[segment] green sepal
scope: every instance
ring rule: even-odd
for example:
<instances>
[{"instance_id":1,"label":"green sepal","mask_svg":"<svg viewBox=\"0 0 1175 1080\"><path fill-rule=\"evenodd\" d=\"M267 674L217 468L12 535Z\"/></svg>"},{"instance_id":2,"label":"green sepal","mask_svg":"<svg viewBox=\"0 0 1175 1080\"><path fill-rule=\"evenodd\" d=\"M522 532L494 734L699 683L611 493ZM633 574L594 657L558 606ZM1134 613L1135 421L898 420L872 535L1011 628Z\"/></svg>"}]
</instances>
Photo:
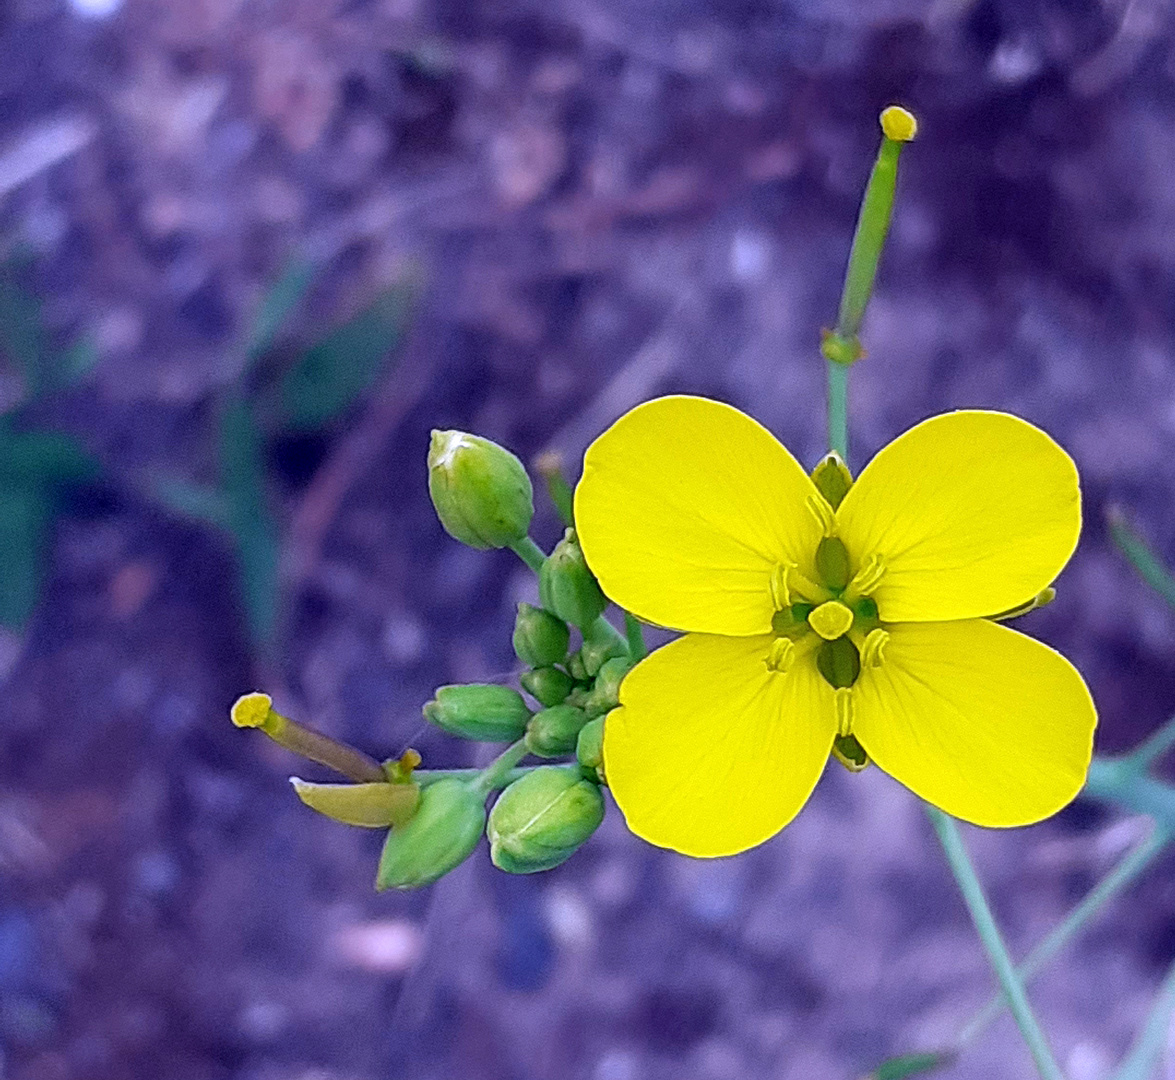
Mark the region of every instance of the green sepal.
<instances>
[{"instance_id":1,"label":"green sepal","mask_svg":"<svg viewBox=\"0 0 1175 1080\"><path fill-rule=\"evenodd\" d=\"M582 777L575 768L540 766L505 789L490 812L487 829L492 861L499 869L518 874L532 873L550 869L565 861L590 837L604 818L604 803L598 787Z\"/></svg>"},{"instance_id":2,"label":"green sepal","mask_svg":"<svg viewBox=\"0 0 1175 1080\"><path fill-rule=\"evenodd\" d=\"M416 811L420 798L420 788L414 783L378 783L324 784L307 782L297 777L291 777L290 782L301 801L312 809L336 821L355 826L375 828L406 824Z\"/></svg>"},{"instance_id":3,"label":"green sepal","mask_svg":"<svg viewBox=\"0 0 1175 1080\"><path fill-rule=\"evenodd\" d=\"M529 694L546 707L556 706L564 702L574 687L574 681L567 673L556 667L550 666L537 668L520 675L520 683Z\"/></svg>"},{"instance_id":4,"label":"green sepal","mask_svg":"<svg viewBox=\"0 0 1175 1080\"><path fill-rule=\"evenodd\" d=\"M585 682L590 679L580 650L578 650L568 658L567 670L577 682Z\"/></svg>"},{"instance_id":5,"label":"green sepal","mask_svg":"<svg viewBox=\"0 0 1175 1080\"><path fill-rule=\"evenodd\" d=\"M580 653L586 675L590 678L595 677L605 663L614 658L627 658L629 654L628 646L626 640L618 634L608 621L597 618L584 633L584 641Z\"/></svg>"},{"instance_id":6,"label":"green sepal","mask_svg":"<svg viewBox=\"0 0 1175 1080\"><path fill-rule=\"evenodd\" d=\"M839 735L834 739L831 752L834 757L847 769L851 772L860 772L869 766L870 760L864 748L854 735Z\"/></svg>"},{"instance_id":7,"label":"green sepal","mask_svg":"<svg viewBox=\"0 0 1175 1080\"><path fill-rule=\"evenodd\" d=\"M530 667L542 667L564 662L567 656L570 634L567 623L549 612L526 603L519 603L516 617L512 641L516 655Z\"/></svg>"},{"instance_id":8,"label":"green sepal","mask_svg":"<svg viewBox=\"0 0 1175 1080\"><path fill-rule=\"evenodd\" d=\"M530 752L541 757L552 757L572 752L575 748L580 731L588 721L588 716L583 710L567 704L559 704L540 711L533 716L527 728L526 745Z\"/></svg>"},{"instance_id":9,"label":"green sepal","mask_svg":"<svg viewBox=\"0 0 1175 1080\"><path fill-rule=\"evenodd\" d=\"M605 609L607 602L594 576L588 567L574 529L568 528L563 538L543 563L539 572L539 588L542 607L579 628L585 633Z\"/></svg>"},{"instance_id":10,"label":"green sepal","mask_svg":"<svg viewBox=\"0 0 1175 1080\"><path fill-rule=\"evenodd\" d=\"M430 497L443 527L454 538L476 549L502 548L516 543L526 537L534 511L532 485L524 467L516 456L489 440L463 432L433 430L428 457Z\"/></svg>"},{"instance_id":11,"label":"green sepal","mask_svg":"<svg viewBox=\"0 0 1175 1080\"><path fill-rule=\"evenodd\" d=\"M633 665L630 659L623 657L608 660L599 671L592 689L583 702L583 709L590 716L597 716L608 712L619 704L619 694L621 683Z\"/></svg>"},{"instance_id":12,"label":"green sepal","mask_svg":"<svg viewBox=\"0 0 1175 1080\"><path fill-rule=\"evenodd\" d=\"M421 709L425 719L453 735L488 742L512 742L523 735L532 714L521 695L510 687L488 684L444 685L435 691L435 697Z\"/></svg>"},{"instance_id":13,"label":"green sepal","mask_svg":"<svg viewBox=\"0 0 1175 1080\"><path fill-rule=\"evenodd\" d=\"M830 451L817 465L810 475L813 483L835 511L854 482L851 472L837 451Z\"/></svg>"},{"instance_id":14,"label":"green sepal","mask_svg":"<svg viewBox=\"0 0 1175 1080\"><path fill-rule=\"evenodd\" d=\"M383 846L376 878L376 889L381 891L388 888L407 889L430 884L463 862L476 848L486 823L484 796L459 779L443 778L422 789L416 814L404 825L392 828Z\"/></svg>"}]
</instances>

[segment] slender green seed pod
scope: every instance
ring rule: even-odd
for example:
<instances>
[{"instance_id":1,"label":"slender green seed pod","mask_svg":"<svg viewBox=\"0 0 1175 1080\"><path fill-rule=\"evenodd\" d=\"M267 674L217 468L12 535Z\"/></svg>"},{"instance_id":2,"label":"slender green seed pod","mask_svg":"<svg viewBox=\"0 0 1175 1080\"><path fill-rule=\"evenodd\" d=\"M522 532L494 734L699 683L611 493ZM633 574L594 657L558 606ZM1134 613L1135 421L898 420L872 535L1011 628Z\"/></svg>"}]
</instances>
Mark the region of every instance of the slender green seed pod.
<instances>
[{"instance_id":1,"label":"slender green seed pod","mask_svg":"<svg viewBox=\"0 0 1175 1080\"><path fill-rule=\"evenodd\" d=\"M588 567L574 530L568 528L564 537L543 563L539 572L540 599L544 608L585 632L604 611L607 602L594 576Z\"/></svg>"},{"instance_id":2,"label":"slender green seed pod","mask_svg":"<svg viewBox=\"0 0 1175 1080\"><path fill-rule=\"evenodd\" d=\"M513 647L518 657L530 667L541 667L561 663L566 659L569 642L569 629L566 622L549 612L525 603L519 603L513 634Z\"/></svg>"},{"instance_id":3,"label":"slender green seed pod","mask_svg":"<svg viewBox=\"0 0 1175 1080\"><path fill-rule=\"evenodd\" d=\"M568 674L556 667L540 667L524 673L520 677L520 682L524 689L543 705L548 707L562 704L574 687L574 682Z\"/></svg>"},{"instance_id":4,"label":"slender green seed pod","mask_svg":"<svg viewBox=\"0 0 1175 1080\"><path fill-rule=\"evenodd\" d=\"M434 698L423 707L422 712L426 720L451 734L465 738L488 742L511 742L521 738L532 715L521 695L512 688L490 684L445 685L436 690Z\"/></svg>"},{"instance_id":5,"label":"slender green seed pod","mask_svg":"<svg viewBox=\"0 0 1175 1080\"><path fill-rule=\"evenodd\" d=\"M545 709L535 714L528 725L525 744L530 752L542 757L552 757L571 752L575 749L580 731L587 722L587 714L572 705L560 704Z\"/></svg>"},{"instance_id":6,"label":"slender green seed pod","mask_svg":"<svg viewBox=\"0 0 1175 1080\"><path fill-rule=\"evenodd\" d=\"M417 813L404 825L392 828L383 847L376 878L376 890L414 888L432 883L464 861L475 849L486 823L484 797L462 781L454 778L443 778L422 789Z\"/></svg>"},{"instance_id":7,"label":"slender green seed pod","mask_svg":"<svg viewBox=\"0 0 1175 1080\"><path fill-rule=\"evenodd\" d=\"M290 781L297 795L305 805L334 820L360 827L386 827L406 824L416 811L420 798L420 789L416 783L359 783L355 784L313 783L291 776Z\"/></svg>"},{"instance_id":8,"label":"slender green seed pod","mask_svg":"<svg viewBox=\"0 0 1175 1080\"><path fill-rule=\"evenodd\" d=\"M513 454L489 440L463 432L433 430L428 458L430 496L443 527L454 538L472 547L480 549L502 548L516 543L526 537L534 511L532 484L521 462Z\"/></svg>"},{"instance_id":9,"label":"slender green seed pod","mask_svg":"<svg viewBox=\"0 0 1175 1080\"><path fill-rule=\"evenodd\" d=\"M581 777L577 770L553 766L540 766L505 789L490 812L487 830L492 860L497 867L508 872L524 874L550 869L566 860L586 841L599 825L604 815L604 802L597 786Z\"/></svg>"}]
</instances>

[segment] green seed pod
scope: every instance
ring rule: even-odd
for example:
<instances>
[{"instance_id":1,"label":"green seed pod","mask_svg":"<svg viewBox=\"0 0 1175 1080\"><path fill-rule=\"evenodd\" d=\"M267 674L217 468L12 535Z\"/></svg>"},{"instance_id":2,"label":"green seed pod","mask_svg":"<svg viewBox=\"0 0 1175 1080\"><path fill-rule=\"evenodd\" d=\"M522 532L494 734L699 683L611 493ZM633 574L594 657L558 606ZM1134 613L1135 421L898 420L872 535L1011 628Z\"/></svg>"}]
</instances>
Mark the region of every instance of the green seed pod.
<instances>
[{"instance_id":1,"label":"green seed pod","mask_svg":"<svg viewBox=\"0 0 1175 1080\"><path fill-rule=\"evenodd\" d=\"M540 599L544 608L584 631L604 612L607 602L594 576L588 567L574 530L567 529L564 537L542 564L539 574Z\"/></svg>"},{"instance_id":2,"label":"green seed pod","mask_svg":"<svg viewBox=\"0 0 1175 1080\"><path fill-rule=\"evenodd\" d=\"M615 658L628 656L627 643L606 620L596 619L584 633L584 641L580 653L585 671L588 677L594 677L606 661Z\"/></svg>"},{"instance_id":3,"label":"green seed pod","mask_svg":"<svg viewBox=\"0 0 1175 1080\"><path fill-rule=\"evenodd\" d=\"M581 709L564 703L542 710L533 716L527 728L526 743L528 751L542 757L552 757L570 752L575 749L578 735L589 718Z\"/></svg>"},{"instance_id":4,"label":"green seed pod","mask_svg":"<svg viewBox=\"0 0 1175 1080\"><path fill-rule=\"evenodd\" d=\"M489 440L463 432L433 430L428 457L430 495L443 527L454 538L474 548L485 549L506 547L526 537L534 513L532 484L521 462L513 454Z\"/></svg>"},{"instance_id":5,"label":"green seed pod","mask_svg":"<svg viewBox=\"0 0 1175 1080\"><path fill-rule=\"evenodd\" d=\"M420 787L414 782L384 783L321 784L308 782L292 776L290 781L296 793L303 803L325 816L347 824L364 827L385 827L405 824L414 814L420 799Z\"/></svg>"},{"instance_id":6,"label":"green seed pod","mask_svg":"<svg viewBox=\"0 0 1175 1080\"><path fill-rule=\"evenodd\" d=\"M558 705L565 700L574 687L574 683L569 675L556 667L540 667L524 673L520 677L520 682L524 689L546 707Z\"/></svg>"},{"instance_id":7,"label":"green seed pod","mask_svg":"<svg viewBox=\"0 0 1175 1080\"><path fill-rule=\"evenodd\" d=\"M853 478L848 468L838 453L831 450L818 464L810 475L817 488L829 503L833 510L837 509L853 483Z\"/></svg>"},{"instance_id":8,"label":"green seed pod","mask_svg":"<svg viewBox=\"0 0 1175 1080\"><path fill-rule=\"evenodd\" d=\"M505 789L489 814L487 833L491 847L491 859L498 868L513 873L531 873L549 869L565 861L598 827L604 816L604 801L597 786L579 775L578 770L552 766L540 766Z\"/></svg>"},{"instance_id":9,"label":"green seed pod","mask_svg":"<svg viewBox=\"0 0 1175 1080\"><path fill-rule=\"evenodd\" d=\"M525 603L519 603L513 634L513 647L518 657L530 667L542 667L562 662L566 658L569 642L569 628L565 622L549 612Z\"/></svg>"},{"instance_id":10,"label":"green seed pod","mask_svg":"<svg viewBox=\"0 0 1175 1080\"><path fill-rule=\"evenodd\" d=\"M424 706L422 711L426 720L453 735L488 742L512 742L522 736L532 715L521 695L512 688L490 684L444 685L435 691L435 697Z\"/></svg>"},{"instance_id":11,"label":"green seed pod","mask_svg":"<svg viewBox=\"0 0 1175 1080\"><path fill-rule=\"evenodd\" d=\"M617 658L606 661L597 675L593 689L583 704L584 711L590 716L598 716L606 713L619 704L619 690L624 677L632 667L632 661L627 658Z\"/></svg>"},{"instance_id":12,"label":"green seed pod","mask_svg":"<svg viewBox=\"0 0 1175 1080\"><path fill-rule=\"evenodd\" d=\"M389 833L381 854L376 880L376 890L414 888L432 883L464 861L475 849L486 823L484 796L456 778L443 778L423 788L417 812L405 825L394 827Z\"/></svg>"},{"instance_id":13,"label":"green seed pod","mask_svg":"<svg viewBox=\"0 0 1175 1080\"><path fill-rule=\"evenodd\" d=\"M605 717L601 716L589 721L581 730L577 739L576 752L577 761L583 769L592 771L600 782L604 780L603 755L603 745Z\"/></svg>"}]
</instances>

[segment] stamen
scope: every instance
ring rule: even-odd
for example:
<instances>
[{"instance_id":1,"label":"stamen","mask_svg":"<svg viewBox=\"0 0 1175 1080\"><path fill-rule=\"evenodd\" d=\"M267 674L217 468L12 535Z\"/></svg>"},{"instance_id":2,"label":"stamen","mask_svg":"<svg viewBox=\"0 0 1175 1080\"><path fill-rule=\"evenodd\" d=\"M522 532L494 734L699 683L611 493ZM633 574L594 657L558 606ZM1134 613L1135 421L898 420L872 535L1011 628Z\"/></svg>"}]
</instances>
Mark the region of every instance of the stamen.
<instances>
[{"instance_id":1,"label":"stamen","mask_svg":"<svg viewBox=\"0 0 1175 1080\"><path fill-rule=\"evenodd\" d=\"M877 585L884 575L886 567L884 558L878 554L873 554L865 561L850 582L845 594L846 602L850 602L863 595L870 593Z\"/></svg>"},{"instance_id":2,"label":"stamen","mask_svg":"<svg viewBox=\"0 0 1175 1080\"><path fill-rule=\"evenodd\" d=\"M835 640L847 632L853 621L853 612L844 605L834 600L817 606L808 616L808 622L820 637L828 641Z\"/></svg>"},{"instance_id":3,"label":"stamen","mask_svg":"<svg viewBox=\"0 0 1175 1080\"><path fill-rule=\"evenodd\" d=\"M851 688L839 688L834 691L834 699L838 729L838 735L842 737L848 736L851 732L854 713L854 706Z\"/></svg>"},{"instance_id":4,"label":"stamen","mask_svg":"<svg viewBox=\"0 0 1175 1080\"><path fill-rule=\"evenodd\" d=\"M791 606L790 591L788 587L788 568L778 563L772 570L770 581L770 591L773 604L776 611L781 611Z\"/></svg>"},{"instance_id":5,"label":"stamen","mask_svg":"<svg viewBox=\"0 0 1175 1080\"><path fill-rule=\"evenodd\" d=\"M886 647L891 635L883 629L878 628L871 631L866 637L861 650L861 663L863 667L878 667L882 664Z\"/></svg>"},{"instance_id":6,"label":"stamen","mask_svg":"<svg viewBox=\"0 0 1175 1080\"><path fill-rule=\"evenodd\" d=\"M799 570L795 563L779 563L773 568L769 582L769 588L773 605L777 611L782 611L801 601L819 604L829 599L832 595L829 590L814 582Z\"/></svg>"},{"instance_id":7,"label":"stamen","mask_svg":"<svg viewBox=\"0 0 1175 1080\"><path fill-rule=\"evenodd\" d=\"M774 672L785 673L791 666L795 659L796 649L794 644L789 638L779 637L773 641L768 655L765 661L767 668Z\"/></svg>"},{"instance_id":8,"label":"stamen","mask_svg":"<svg viewBox=\"0 0 1175 1080\"><path fill-rule=\"evenodd\" d=\"M824 537L830 537L836 535L836 525L834 512L826 499L819 495L810 495L806 497L805 504L810 513L815 517Z\"/></svg>"}]
</instances>

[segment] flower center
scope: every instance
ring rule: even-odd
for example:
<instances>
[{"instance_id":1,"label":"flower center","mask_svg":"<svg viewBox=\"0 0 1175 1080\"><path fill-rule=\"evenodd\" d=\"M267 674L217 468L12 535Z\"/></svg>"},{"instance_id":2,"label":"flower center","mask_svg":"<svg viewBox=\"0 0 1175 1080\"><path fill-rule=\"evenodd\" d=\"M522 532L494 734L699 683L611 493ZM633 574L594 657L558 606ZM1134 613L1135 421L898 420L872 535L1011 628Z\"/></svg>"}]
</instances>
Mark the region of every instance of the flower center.
<instances>
[{"instance_id":1,"label":"flower center","mask_svg":"<svg viewBox=\"0 0 1175 1080\"><path fill-rule=\"evenodd\" d=\"M819 636L830 642L842 637L851 627L855 616L848 607L836 600L830 600L814 608L808 615L808 623Z\"/></svg>"}]
</instances>

